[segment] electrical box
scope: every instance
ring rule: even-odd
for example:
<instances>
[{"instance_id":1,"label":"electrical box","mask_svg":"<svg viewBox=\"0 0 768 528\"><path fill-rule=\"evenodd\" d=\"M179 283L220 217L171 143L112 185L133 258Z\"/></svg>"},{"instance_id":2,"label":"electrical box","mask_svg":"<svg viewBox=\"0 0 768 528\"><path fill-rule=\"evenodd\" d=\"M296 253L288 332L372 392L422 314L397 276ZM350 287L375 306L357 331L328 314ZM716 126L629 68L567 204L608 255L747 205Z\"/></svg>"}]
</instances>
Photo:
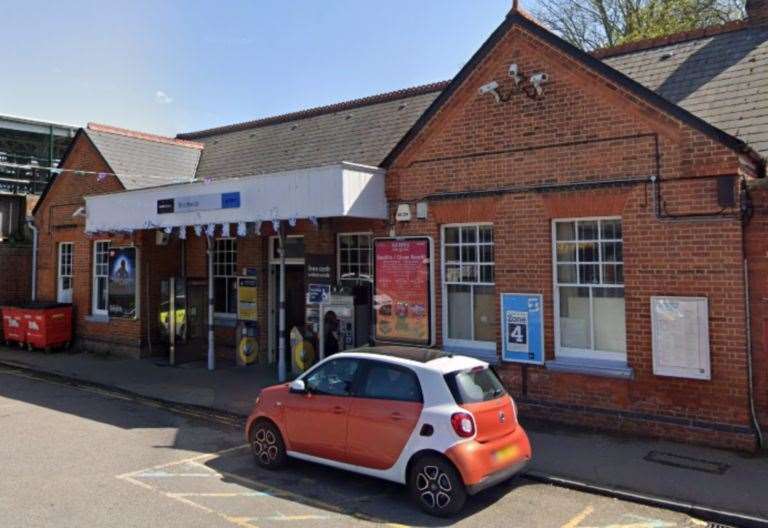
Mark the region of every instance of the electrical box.
<instances>
[{"instance_id":1,"label":"electrical box","mask_svg":"<svg viewBox=\"0 0 768 528\"><path fill-rule=\"evenodd\" d=\"M653 296L651 302L653 357L653 371L654 375L707 380L711 379L710 349L708 327L708 300L702 297L659 297Z\"/></svg>"}]
</instances>

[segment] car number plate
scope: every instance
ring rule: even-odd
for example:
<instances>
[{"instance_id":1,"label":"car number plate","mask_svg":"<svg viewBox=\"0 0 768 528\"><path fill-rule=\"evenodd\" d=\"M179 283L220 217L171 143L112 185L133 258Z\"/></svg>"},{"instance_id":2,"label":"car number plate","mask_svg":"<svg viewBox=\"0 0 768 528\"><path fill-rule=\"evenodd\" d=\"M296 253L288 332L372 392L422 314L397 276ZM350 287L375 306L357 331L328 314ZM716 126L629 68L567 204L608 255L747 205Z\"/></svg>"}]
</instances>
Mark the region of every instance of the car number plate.
<instances>
[{"instance_id":1,"label":"car number plate","mask_svg":"<svg viewBox=\"0 0 768 528\"><path fill-rule=\"evenodd\" d=\"M518 448L514 445L510 445L499 450L494 453L494 458L496 462L505 462L516 457L518 454Z\"/></svg>"}]
</instances>

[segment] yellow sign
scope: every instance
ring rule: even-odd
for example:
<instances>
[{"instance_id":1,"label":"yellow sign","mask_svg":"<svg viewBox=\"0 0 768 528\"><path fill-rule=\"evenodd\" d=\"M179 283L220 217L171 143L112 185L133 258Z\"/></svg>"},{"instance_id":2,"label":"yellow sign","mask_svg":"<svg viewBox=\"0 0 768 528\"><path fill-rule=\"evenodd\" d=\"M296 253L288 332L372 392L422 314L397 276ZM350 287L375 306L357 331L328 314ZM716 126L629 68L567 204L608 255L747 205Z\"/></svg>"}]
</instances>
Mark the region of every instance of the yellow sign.
<instances>
[{"instance_id":1,"label":"yellow sign","mask_svg":"<svg viewBox=\"0 0 768 528\"><path fill-rule=\"evenodd\" d=\"M258 291L258 284L256 279L251 277L238 277L238 319L246 321L258 321L257 301Z\"/></svg>"}]
</instances>

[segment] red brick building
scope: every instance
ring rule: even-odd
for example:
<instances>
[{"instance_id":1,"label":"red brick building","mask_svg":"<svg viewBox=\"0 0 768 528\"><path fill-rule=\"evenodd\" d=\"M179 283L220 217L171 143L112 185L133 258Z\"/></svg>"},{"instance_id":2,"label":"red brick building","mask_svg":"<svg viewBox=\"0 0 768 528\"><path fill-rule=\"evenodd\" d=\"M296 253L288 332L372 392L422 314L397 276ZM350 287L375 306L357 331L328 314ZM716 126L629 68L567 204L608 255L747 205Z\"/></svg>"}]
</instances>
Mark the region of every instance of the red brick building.
<instances>
[{"instance_id":1,"label":"red brick building","mask_svg":"<svg viewBox=\"0 0 768 528\"><path fill-rule=\"evenodd\" d=\"M764 155L768 149L767 123L754 110L761 97L749 68L765 68L768 29L753 20L587 55L514 10L452 81L167 139L98 126L80 132L63 164L64 171L51 185L35 210L40 237L38 280L40 298L61 298L63 282L71 281L80 346L138 355L167 353L162 328L168 321L166 282L172 277L184 279L186 353L199 357L211 312L219 358L231 357L236 343L238 276L255 280L261 360L273 363L277 357L280 268L285 276L287 328L311 326L312 314L305 302L307 264L317 255L331 259L332 279L370 313L375 289L373 238L429 237L434 245L430 282L434 300L434 344L499 363L500 373L526 415L632 433L744 449L755 448L758 421L768 426L768 355L765 348L768 253ZM535 365L503 361L502 293L539 294L542 300L543 357ZM99 309L103 253L116 246L137 247L136 310L132 318L113 318ZM361 312L355 341L369 340L371 324ZM277 225L286 230L283 269L274 236ZM723 96L723 75L738 101ZM238 194L230 212L223 198ZM203 205L213 195L221 204Z\"/></svg>"}]
</instances>

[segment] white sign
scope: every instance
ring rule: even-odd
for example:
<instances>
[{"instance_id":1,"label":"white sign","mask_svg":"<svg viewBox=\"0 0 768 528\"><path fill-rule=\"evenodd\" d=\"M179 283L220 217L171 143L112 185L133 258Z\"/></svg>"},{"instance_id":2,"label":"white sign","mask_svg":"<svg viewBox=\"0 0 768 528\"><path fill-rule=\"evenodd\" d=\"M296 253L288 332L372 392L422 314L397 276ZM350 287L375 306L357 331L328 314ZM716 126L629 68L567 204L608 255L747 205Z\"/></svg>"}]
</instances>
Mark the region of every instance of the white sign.
<instances>
[{"instance_id":1,"label":"white sign","mask_svg":"<svg viewBox=\"0 0 768 528\"><path fill-rule=\"evenodd\" d=\"M651 297L651 306L653 341L653 371L655 375L710 380L711 376L710 354L708 324L708 303L705 297Z\"/></svg>"},{"instance_id":2,"label":"white sign","mask_svg":"<svg viewBox=\"0 0 768 528\"><path fill-rule=\"evenodd\" d=\"M396 214L396 221L405 222L411 220L412 216L411 212L411 208L409 204L400 204L397 209Z\"/></svg>"}]
</instances>

